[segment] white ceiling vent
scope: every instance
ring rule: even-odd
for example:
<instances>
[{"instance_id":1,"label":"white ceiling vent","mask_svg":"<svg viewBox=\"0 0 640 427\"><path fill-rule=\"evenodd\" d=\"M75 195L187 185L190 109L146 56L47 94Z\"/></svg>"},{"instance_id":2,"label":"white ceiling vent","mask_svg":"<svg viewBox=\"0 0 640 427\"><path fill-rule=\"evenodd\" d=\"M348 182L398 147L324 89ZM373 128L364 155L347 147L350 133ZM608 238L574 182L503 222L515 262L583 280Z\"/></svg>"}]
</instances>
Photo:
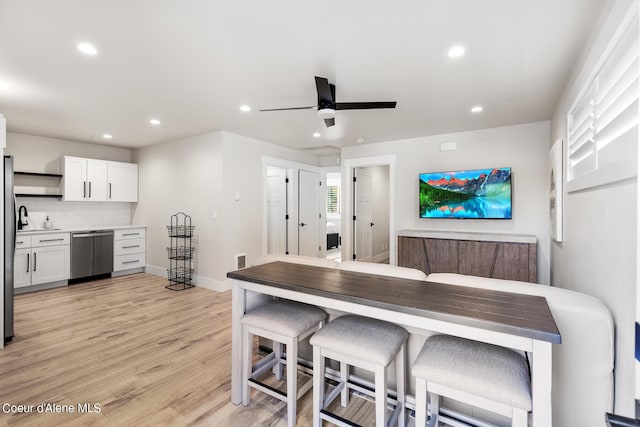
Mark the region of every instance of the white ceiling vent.
<instances>
[{"instance_id":1,"label":"white ceiling vent","mask_svg":"<svg viewBox=\"0 0 640 427\"><path fill-rule=\"evenodd\" d=\"M246 259L247 255L245 254L236 254L235 257L235 266L236 270L242 269L246 268Z\"/></svg>"}]
</instances>

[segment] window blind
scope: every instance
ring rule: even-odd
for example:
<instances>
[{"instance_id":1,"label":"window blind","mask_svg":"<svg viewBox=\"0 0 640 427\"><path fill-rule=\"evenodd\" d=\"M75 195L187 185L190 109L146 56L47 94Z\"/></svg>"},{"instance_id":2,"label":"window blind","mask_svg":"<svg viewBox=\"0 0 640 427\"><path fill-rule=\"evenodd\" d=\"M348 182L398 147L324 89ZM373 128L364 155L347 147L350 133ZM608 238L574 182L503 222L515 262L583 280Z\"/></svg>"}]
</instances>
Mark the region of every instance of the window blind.
<instances>
[{"instance_id":1,"label":"window blind","mask_svg":"<svg viewBox=\"0 0 640 427\"><path fill-rule=\"evenodd\" d=\"M340 213L339 198L339 186L327 186L327 213Z\"/></svg>"},{"instance_id":2,"label":"window blind","mask_svg":"<svg viewBox=\"0 0 640 427\"><path fill-rule=\"evenodd\" d=\"M567 116L568 141L567 148L567 178L570 191L604 184L632 177L637 175L638 125L640 112L639 105L640 47L638 37L638 15L636 14L612 42L613 46L605 57L595 75L574 103Z\"/></svg>"}]
</instances>

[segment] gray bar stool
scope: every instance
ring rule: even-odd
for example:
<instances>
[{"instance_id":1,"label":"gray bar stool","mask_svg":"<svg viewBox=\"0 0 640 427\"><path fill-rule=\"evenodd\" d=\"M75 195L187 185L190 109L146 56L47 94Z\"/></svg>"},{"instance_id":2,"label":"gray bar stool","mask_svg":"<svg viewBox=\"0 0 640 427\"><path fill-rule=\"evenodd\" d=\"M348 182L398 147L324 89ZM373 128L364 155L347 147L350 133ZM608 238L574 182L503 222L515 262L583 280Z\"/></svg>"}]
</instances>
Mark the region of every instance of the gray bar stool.
<instances>
[{"instance_id":1,"label":"gray bar stool","mask_svg":"<svg viewBox=\"0 0 640 427\"><path fill-rule=\"evenodd\" d=\"M345 315L330 322L312 336L310 342L313 346L313 427L320 427L324 419L340 426L353 426L354 424L330 412L326 409L335 398L340 394L342 407L347 405L349 388L353 388L349 378L349 365L375 372L375 399L376 427L382 427L392 424L397 419L399 427L405 424L405 343L409 333L400 326L380 320L354 315ZM387 420L387 368L394 359L396 364L397 402L395 410ZM325 398L325 361L326 357L340 362L340 384Z\"/></svg>"},{"instance_id":2,"label":"gray bar stool","mask_svg":"<svg viewBox=\"0 0 640 427\"><path fill-rule=\"evenodd\" d=\"M443 396L511 418L513 427L527 427L528 413L532 407L529 369L525 358L512 350L498 346L447 335L435 335L427 339L412 368L412 374L416 379L416 427L426 426L427 400L427 391L430 395L430 413L429 426L438 426L439 408L439 397Z\"/></svg>"},{"instance_id":3,"label":"gray bar stool","mask_svg":"<svg viewBox=\"0 0 640 427\"><path fill-rule=\"evenodd\" d=\"M251 392L250 388L254 388L287 403L288 426L292 427L296 425L297 400L311 388L314 381L310 380L297 391L298 342L322 327L327 317L327 313L316 307L285 300L279 300L259 306L244 315L241 320L243 327L243 405L249 405L251 397ZM282 370L282 344L286 345L286 371L287 393L256 380L271 368L274 372L277 380L281 380ZM254 334L273 341L274 351L259 362L254 365L252 361L253 357L253 338Z\"/></svg>"}]
</instances>

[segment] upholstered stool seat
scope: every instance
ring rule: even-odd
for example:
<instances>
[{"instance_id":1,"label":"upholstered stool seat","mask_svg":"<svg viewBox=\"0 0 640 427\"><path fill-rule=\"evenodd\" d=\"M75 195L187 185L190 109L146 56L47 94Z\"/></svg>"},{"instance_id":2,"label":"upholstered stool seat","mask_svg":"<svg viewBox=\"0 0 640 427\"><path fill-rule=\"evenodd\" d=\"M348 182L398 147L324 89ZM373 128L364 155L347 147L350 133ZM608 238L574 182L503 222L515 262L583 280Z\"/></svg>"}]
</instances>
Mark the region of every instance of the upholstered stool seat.
<instances>
[{"instance_id":1,"label":"upholstered stool seat","mask_svg":"<svg viewBox=\"0 0 640 427\"><path fill-rule=\"evenodd\" d=\"M436 335L428 338L412 367L412 374L416 379L416 426L424 426L426 421L426 400L427 392L431 393L431 403L430 408L432 416L429 425L437 426L439 395L462 401L511 418L513 426L527 426L527 412L532 409L531 392L531 385L528 366L524 357L510 349L457 337L444 335Z\"/></svg>"},{"instance_id":2,"label":"upholstered stool seat","mask_svg":"<svg viewBox=\"0 0 640 427\"><path fill-rule=\"evenodd\" d=\"M255 388L281 400L287 402L288 426L293 427L296 423L296 409L297 399L312 387L312 381L308 382L297 391L297 372L298 342L312 334L322 326L327 317L327 313L316 307L285 300L279 300L259 306L244 315L241 320L243 327L243 404L248 406L251 397L250 388ZM284 393L257 380L261 376L273 367L276 379L280 380L282 375L283 351L282 344L286 345L286 371L287 392ZM253 335L257 335L273 341L273 352L255 365L252 364L253 352Z\"/></svg>"},{"instance_id":3,"label":"upholstered stool seat","mask_svg":"<svg viewBox=\"0 0 640 427\"><path fill-rule=\"evenodd\" d=\"M404 328L384 321L355 315L345 315L330 322L311 337L310 342L313 347L314 379L313 426L321 426L323 419L345 426L344 421L325 409L340 393L342 406L347 406L349 389L352 385L349 380L349 366L354 366L374 372L375 384L376 426L385 426L397 420L400 426L404 426L405 380L405 344L408 334ZM387 421L387 368L394 359L396 363L396 383L397 404L393 413ZM326 357L340 362L340 383L325 399L325 361Z\"/></svg>"}]
</instances>

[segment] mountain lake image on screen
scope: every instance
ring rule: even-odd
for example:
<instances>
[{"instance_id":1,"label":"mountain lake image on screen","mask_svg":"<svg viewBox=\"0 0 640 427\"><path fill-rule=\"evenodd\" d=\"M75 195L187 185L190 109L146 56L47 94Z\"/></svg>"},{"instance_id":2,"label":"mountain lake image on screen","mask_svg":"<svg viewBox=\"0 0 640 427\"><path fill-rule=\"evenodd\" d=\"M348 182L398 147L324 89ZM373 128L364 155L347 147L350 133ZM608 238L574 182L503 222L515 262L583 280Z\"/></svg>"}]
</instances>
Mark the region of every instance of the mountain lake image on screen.
<instances>
[{"instance_id":1,"label":"mountain lake image on screen","mask_svg":"<svg viewBox=\"0 0 640 427\"><path fill-rule=\"evenodd\" d=\"M500 168L469 170L463 171L425 173L419 174L419 212L420 218L448 218L471 219L512 219L511 168Z\"/></svg>"}]
</instances>

